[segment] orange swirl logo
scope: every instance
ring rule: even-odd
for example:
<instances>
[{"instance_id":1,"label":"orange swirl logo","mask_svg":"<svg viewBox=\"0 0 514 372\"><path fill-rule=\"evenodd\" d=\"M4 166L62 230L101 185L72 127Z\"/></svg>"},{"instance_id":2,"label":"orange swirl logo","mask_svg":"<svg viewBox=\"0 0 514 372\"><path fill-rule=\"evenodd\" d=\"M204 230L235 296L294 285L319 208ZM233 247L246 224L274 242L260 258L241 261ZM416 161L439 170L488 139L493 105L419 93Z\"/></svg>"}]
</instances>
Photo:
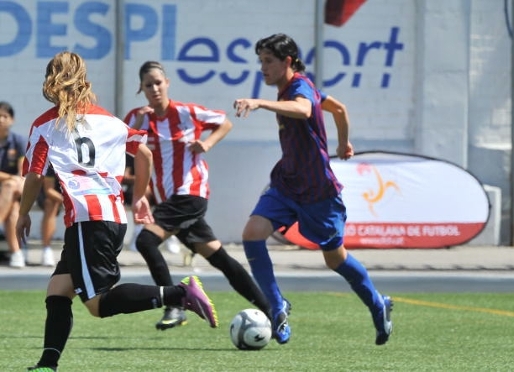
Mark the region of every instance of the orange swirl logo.
<instances>
[{"instance_id":1,"label":"orange swirl logo","mask_svg":"<svg viewBox=\"0 0 514 372\"><path fill-rule=\"evenodd\" d=\"M362 196L367 203L368 203L368 207L371 213L375 216L377 215L374 209L374 205L379 202L383 199L385 195L387 190L391 188L395 190L399 193L401 193L399 186L393 181L388 180L384 181L383 177L375 166L366 163L362 163L357 166L357 171L360 176L367 173L371 173L375 176L377 183L376 188L363 192Z\"/></svg>"}]
</instances>

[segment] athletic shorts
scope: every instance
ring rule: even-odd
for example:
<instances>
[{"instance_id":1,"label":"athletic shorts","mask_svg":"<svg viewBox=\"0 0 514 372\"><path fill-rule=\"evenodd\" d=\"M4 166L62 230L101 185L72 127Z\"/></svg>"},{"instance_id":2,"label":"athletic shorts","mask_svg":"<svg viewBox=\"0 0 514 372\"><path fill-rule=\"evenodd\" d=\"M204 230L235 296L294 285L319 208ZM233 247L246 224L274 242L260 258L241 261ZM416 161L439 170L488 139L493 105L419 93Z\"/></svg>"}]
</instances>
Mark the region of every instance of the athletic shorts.
<instances>
[{"instance_id":1,"label":"athletic shorts","mask_svg":"<svg viewBox=\"0 0 514 372\"><path fill-rule=\"evenodd\" d=\"M207 209L208 200L202 197L187 195L173 195L172 197L161 203L156 206L153 212L153 216L156 224L165 230L170 232L180 230L175 236L188 248L195 253L194 243L206 243L217 240L211 228L204 219Z\"/></svg>"},{"instance_id":2,"label":"athletic shorts","mask_svg":"<svg viewBox=\"0 0 514 372\"><path fill-rule=\"evenodd\" d=\"M336 197L323 200L319 202L307 204L300 204L282 194L275 188L270 188L261 195L261 196L251 215L258 215L270 220L275 231L284 226L289 227L293 224L298 221L299 231L302 236L314 243L318 244L322 250L327 251L336 249L343 244L344 230L346 218L346 208L340 195Z\"/></svg>"},{"instance_id":3,"label":"athletic shorts","mask_svg":"<svg viewBox=\"0 0 514 372\"><path fill-rule=\"evenodd\" d=\"M45 177L53 178L54 180L54 189L60 193L62 194L59 182L56 176L52 167L49 167L47 173ZM45 193L43 188L42 187L36 199L36 202L39 207L43 210L44 210L44 204L46 197ZM62 203L57 212L58 216L62 208Z\"/></svg>"},{"instance_id":4,"label":"athletic shorts","mask_svg":"<svg viewBox=\"0 0 514 372\"><path fill-rule=\"evenodd\" d=\"M44 210L44 202L46 198L45 194L42 188L41 189L36 199L36 202L39 208L43 210Z\"/></svg>"},{"instance_id":5,"label":"athletic shorts","mask_svg":"<svg viewBox=\"0 0 514 372\"><path fill-rule=\"evenodd\" d=\"M45 192L41 189L36 199L36 202L39 208L44 211L45 207L45 203L46 197ZM56 216L58 216L59 215L62 208L62 203L58 208ZM59 190L58 190L59 192L61 191Z\"/></svg>"},{"instance_id":6,"label":"athletic shorts","mask_svg":"<svg viewBox=\"0 0 514 372\"><path fill-rule=\"evenodd\" d=\"M124 238L128 225L107 221L86 221L77 223L65 229L64 246L60 258L53 275L70 274L72 278L75 293L80 297L83 302L107 291L120 280L120 271L117 258L123 247Z\"/></svg>"}]
</instances>

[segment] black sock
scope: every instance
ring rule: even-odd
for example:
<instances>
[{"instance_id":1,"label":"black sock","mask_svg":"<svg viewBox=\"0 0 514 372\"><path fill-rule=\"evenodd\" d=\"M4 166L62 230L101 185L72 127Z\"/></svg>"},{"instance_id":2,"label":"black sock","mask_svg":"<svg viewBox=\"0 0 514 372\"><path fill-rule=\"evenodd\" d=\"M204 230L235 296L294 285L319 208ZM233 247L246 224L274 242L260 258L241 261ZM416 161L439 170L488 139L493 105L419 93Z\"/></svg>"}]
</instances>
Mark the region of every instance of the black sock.
<instances>
[{"instance_id":1,"label":"black sock","mask_svg":"<svg viewBox=\"0 0 514 372\"><path fill-rule=\"evenodd\" d=\"M184 289L178 286L165 287L144 285L130 283L122 284L113 288L109 291L101 295L99 306L99 314L101 318L107 317L122 313L128 314L162 307L163 305L174 306L179 306L185 293Z\"/></svg>"},{"instance_id":2,"label":"black sock","mask_svg":"<svg viewBox=\"0 0 514 372\"><path fill-rule=\"evenodd\" d=\"M240 263L232 257L231 257L222 246L220 249L210 256L207 260L212 266L222 271L232 287L242 296L257 307L266 314L269 315L270 311L270 305L267 299L260 289L256 284L253 279Z\"/></svg>"},{"instance_id":3,"label":"black sock","mask_svg":"<svg viewBox=\"0 0 514 372\"><path fill-rule=\"evenodd\" d=\"M173 284L168 265L165 259L158 248L163 241L161 238L149 230L143 229L136 239L136 247L143 257L147 264L154 282L160 286L172 286Z\"/></svg>"},{"instance_id":4,"label":"black sock","mask_svg":"<svg viewBox=\"0 0 514 372\"><path fill-rule=\"evenodd\" d=\"M50 367L57 367L59 359L67 341L73 325L72 302L68 297L62 296L47 296L46 302L47 315L45 325L44 348L40 361L38 363L39 366Z\"/></svg>"}]
</instances>

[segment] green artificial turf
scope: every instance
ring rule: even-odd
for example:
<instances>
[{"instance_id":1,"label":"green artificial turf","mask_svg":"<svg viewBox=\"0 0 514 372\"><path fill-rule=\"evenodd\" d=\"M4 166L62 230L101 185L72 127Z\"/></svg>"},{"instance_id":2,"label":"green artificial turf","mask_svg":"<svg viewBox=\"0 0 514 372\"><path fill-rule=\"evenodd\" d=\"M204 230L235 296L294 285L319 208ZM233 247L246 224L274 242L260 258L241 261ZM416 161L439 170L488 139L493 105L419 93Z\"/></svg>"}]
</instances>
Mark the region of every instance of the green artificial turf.
<instances>
[{"instance_id":1,"label":"green artificial turf","mask_svg":"<svg viewBox=\"0 0 514 372\"><path fill-rule=\"evenodd\" d=\"M240 310L251 306L234 292L211 292L211 296L217 307L220 323L220 329L212 329L193 313L188 313L188 324L180 328L159 332L153 326L162 314L161 309L102 319L91 317L78 298L74 302L74 327L60 362L59 371L182 371L281 371L310 372L339 371L514 371L514 294L392 294L395 301L393 314L394 334L385 346L374 346L374 329L368 311L353 293L285 293L293 306L290 319L293 335L288 345L279 345L272 340L264 349L257 351L240 351L231 344L228 331L230 320ZM0 291L0 371L21 371L37 362L41 352L45 316L44 291Z\"/></svg>"}]
</instances>

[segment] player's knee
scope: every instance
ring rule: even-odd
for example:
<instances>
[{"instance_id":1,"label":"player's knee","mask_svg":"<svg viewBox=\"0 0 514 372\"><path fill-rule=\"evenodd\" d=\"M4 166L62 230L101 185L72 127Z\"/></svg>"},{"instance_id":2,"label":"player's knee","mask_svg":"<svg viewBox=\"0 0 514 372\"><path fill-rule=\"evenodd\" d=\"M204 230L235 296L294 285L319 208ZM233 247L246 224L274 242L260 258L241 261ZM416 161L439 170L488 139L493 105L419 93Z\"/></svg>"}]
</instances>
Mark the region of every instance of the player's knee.
<instances>
[{"instance_id":1,"label":"player's knee","mask_svg":"<svg viewBox=\"0 0 514 372\"><path fill-rule=\"evenodd\" d=\"M2 181L1 186L2 184L2 189L7 189L5 188L11 189L15 189L17 184L17 183L13 178Z\"/></svg>"},{"instance_id":2,"label":"player's knee","mask_svg":"<svg viewBox=\"0 0 514 372\"><path fill-rule=\"evenodd\" d=\"M193 253L197 253L207 259L212 256L218 252L222 249L222 245L220 241L216 240L209 242L199 242L190 244L185 246L190 249Z\"/></svg>"},{"instance_id":3,"label":"player's knee","mask_svg":"<svg viewBox=\"0 0 514 372\"><path fill-rule=\"evenodd\" d=\"M247 223L243 231L243 236L242 234L243 241L253 241L264 240L268 238L273 232L273 226L271 222L267 219L263 217L259 216L252 216Z\"/></svg>"},{"instance_id":4,"label":"player's knee","mask_svg":"<svg viewBox=\"0 0 514 372\"><path fill-rule=\"evenodd\" d=\"M68 317L72 317L72 301L69 297L58 295L50 295L45 298L46 306L47 310L51 313L55 314L59 317L63 318Z\"/></svg>"},{"instance_id":5,"label":"player's knee","mask_svg":"<svg viewBox=\"0 0 514 372\"><path fill-rule=\"evenodd\" d=\"M244 228L242 236L243 241L251 241L262 240L266 239L265 233L261 227L257 225L249 224Z\"/></svg>"},{"instance_id":6,"label":"player's knee","mask_svg":"<svg viewBox=\"0 0 514 372\"><path fill-rule=\"evenodd\" d=\"M330 269L332 270L336 270L346 259L347 252L342 244L341 246L335 249L329 250L323 250L323 254L326 266Z\"/></svg>"},{"instance_id":7,"label":"player's knee","mask_svg":"<svg viewBox=\"0 0 514 372\"><path fill-rule=\"evenodd\" d=\"M157 249L160 244L164 241L158 236L154 233L148 230L144 229L139 233L136 239L136 247L139 252L142 253L152 249Z\"/></svg>"},{"instance_id":8,"label":"player's knee","mask_svg":"<svg viewBox=\"0 0 514 372\"><path fill-rule=\"evenodd\" d=\"M204 256L211 265L216 268L220 269L225 263L231 259L231 258L228 254L223 247L219 247L219 248L213 251L210 255L206 257Z\"/></svg>"},{"instance_id":9,"label":"player's knee","mask_svg":"<svg viewBox=\"0 0 514 372\"><path fill-rule=\"evenodd\" d=\"M85 302L84 303L90 314L95 317L100 317L99 312L99 307L100 295L98 295Z\"/></svg>"}]
</instances>

